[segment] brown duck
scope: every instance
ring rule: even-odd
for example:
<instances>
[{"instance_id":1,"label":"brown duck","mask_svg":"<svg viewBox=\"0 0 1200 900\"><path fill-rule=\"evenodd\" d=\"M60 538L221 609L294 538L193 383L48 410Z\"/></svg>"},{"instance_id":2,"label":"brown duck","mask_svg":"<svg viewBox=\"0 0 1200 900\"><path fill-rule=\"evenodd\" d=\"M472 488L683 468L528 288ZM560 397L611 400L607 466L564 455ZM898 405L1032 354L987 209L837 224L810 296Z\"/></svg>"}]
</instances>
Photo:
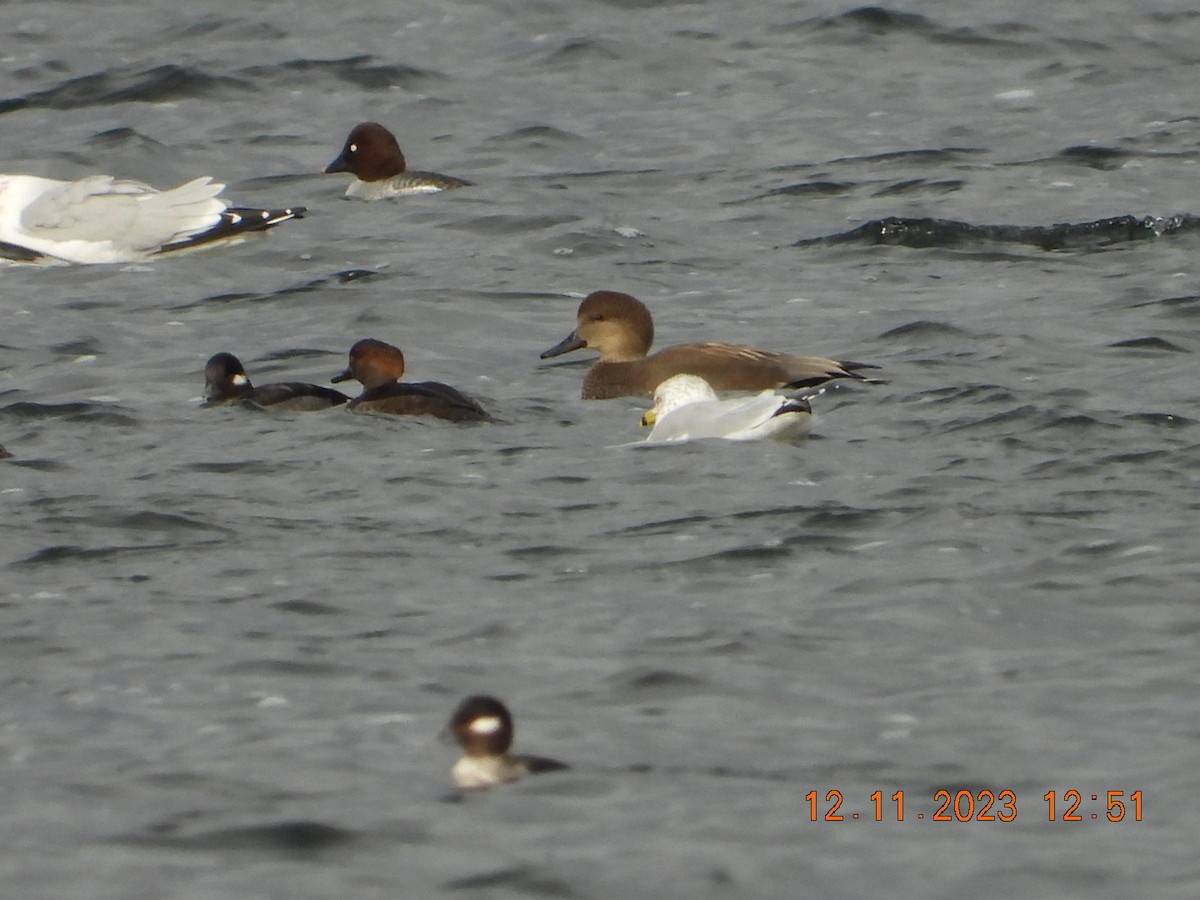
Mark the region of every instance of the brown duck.
<instances>
[{"instance_id":1,"label":"brown duck","mask_svg":"<svg viewBox=\"0 0 1200 900\"><path fill-rule=\"evenodd\" d=\"M846 378L870 383L874 380L858 373L859 369L878 368L870 364L780 353L734 344L710 342L673 345L650 355L655 330L647 306L631 295L610 291L596 291L585 298L578 309L576 329L561 342L540 354L543 360L583 348L595 349L601 356L584 377L582 399L605 399L623 396L651 394L660 383L677 374L699 375L718 391L758 391L786 386L796 388L817 386L833 379Z\"/></svg>"},{"instance_id":2,"label":"brown duck","mask_svg":"<svg viewBox=\"0 0 1200 900\"><path fill-rule=\"evenodd\" d=\"M348 369L331 379L335 383L353 379L363 384L364 391L347 405L350 410L379 412L400 415L423 415L458 422L485 421L491 418L476 402L452 387L438 382L401 382L405 369L404 357L399 348L379 340L367 338L356 342L350 350Z\"/></svg>"}]
</instances>

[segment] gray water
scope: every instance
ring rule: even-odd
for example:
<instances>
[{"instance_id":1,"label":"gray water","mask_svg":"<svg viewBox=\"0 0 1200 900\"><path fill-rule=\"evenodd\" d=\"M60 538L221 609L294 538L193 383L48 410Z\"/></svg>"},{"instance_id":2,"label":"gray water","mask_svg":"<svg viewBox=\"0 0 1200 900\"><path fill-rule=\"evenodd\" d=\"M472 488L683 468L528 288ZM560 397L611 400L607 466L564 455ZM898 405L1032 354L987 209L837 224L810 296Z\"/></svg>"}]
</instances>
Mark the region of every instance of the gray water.
<instances>
[{"instance_id":1,"label":"gray water","mask_svg":"<svg viewBox=\"0 0 1200 900\"><path fill-rule=\"evenodd\" d=\"M310 216L237 248L120 267L11 267L0 272L0 440L16 457L0 464L0 847L4 898L426 897L1196 897L1197 509L1200 279L1195 235L1097 243L1056 253L1012 244L790 246L886 216L936 216L980 224L1039 225L1200 209L1200 17L1188 3L922 2L863 13L836 3L517 2L166 4L34 1L3 4L2 170L62 177L108 172L164 186L211 173L240 205L309 205ZM706 338L876 362L888 384L830 390L817 399L814 435L796 444L636 447L641 400L580 401L585 360L547 365L537 355L571 330L579 298L596 288L629 291L651 305L661 345ZM473 395L504 421L480 427L364 416L198 408L204 360L221 349L240 355L255 380L327 381L366 335L404 347L412 378L448 381ZM568 760L574 769L454 802L447 777L455 753L435 736L461 695L500 695L517 715L517 748ZM317 175L358 120L391 126L413 166L476 180L474 189L370 205L341 200L346 177ZM931 822L938 790L1015 796L1015 820ZM1142 792L1142 822L1105 820L1107 791ZM829 790L841 791L843 822L824 821ZM1083 794L1078 822L1062 821L1069 789Z\"/></svg>"}]
</instances>

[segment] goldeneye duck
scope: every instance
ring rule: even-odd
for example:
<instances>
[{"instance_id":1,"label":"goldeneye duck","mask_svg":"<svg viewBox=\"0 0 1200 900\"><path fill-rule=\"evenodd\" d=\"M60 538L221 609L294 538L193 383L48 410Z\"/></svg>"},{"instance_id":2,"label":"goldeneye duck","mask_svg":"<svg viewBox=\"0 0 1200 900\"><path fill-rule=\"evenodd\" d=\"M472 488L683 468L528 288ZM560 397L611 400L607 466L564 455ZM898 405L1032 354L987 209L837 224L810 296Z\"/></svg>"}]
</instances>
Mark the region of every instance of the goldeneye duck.
<instances>
[{"instance_id":1,"label":"goldeneye duck","mask_svg":"<svg viewBox=\"0 0 1200 900\"><path fill-rule=\"evenodd\" d=\"M339 155L322 170L326 174L346 172L355 175L356 179L347 189L345 196L352 199L375 200L408 194L431 193L472 185L473 182L432 172L409 171L397 140L390 131L378 123L366 122L355 126L350 133Z\"/></svg>"}]
</instances>

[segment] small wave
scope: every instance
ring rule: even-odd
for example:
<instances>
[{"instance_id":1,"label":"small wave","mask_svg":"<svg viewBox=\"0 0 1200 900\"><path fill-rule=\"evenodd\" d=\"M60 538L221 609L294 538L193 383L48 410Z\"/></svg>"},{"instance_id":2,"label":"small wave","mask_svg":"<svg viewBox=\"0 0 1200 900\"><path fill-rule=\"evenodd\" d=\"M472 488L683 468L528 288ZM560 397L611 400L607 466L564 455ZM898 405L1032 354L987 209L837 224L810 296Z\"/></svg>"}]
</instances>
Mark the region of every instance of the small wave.
<instances>
[{"instance_id":1,"label":"small wave","mask_svg":"<svg viewBox=\"0 0 1200 900\"><path fill-rule=\"evenodd\" d=\"M997 403L1013 404L1017 402L1017 396L1009 388L998 385L983 383L955 385L929 390L921 393L920 402L949 405L957 408L966 405L983 405Z\"/></svg>"},{"instance_id":2,"label":"small wave","mask_svg":"<svg viewBox=\"0 0 1200 900\"><path fill-rule=\"evenodd\" d=\"M1124 421L1147 425L1151 427L1177 429L1191 426L1197 424L1195 420L1171 413L1153 412L1140 412L1128 414L1122 417ZM1164 451L1162 456L1173 457L1173 451Z\"/></svg>"},{"instance_id":3,"label":"small wave","mask_svg":"<svg viewBox=\"0 0 1200 900\"><path fill-rule=\"evenodd\" d=\"M888 217L869 221L851 230L821 237L800 239L791 246L803 247L852 243L897 245L918 248L951 248L974 244L1009 243L1030 245L1049 251L1150 239L1200 230L1200 219L1187 213L1166 218L1152 216L1138 217L1126 215L1078 223L1063 223L1046 226L1000 225L979 225L961 221L933 218Z\"/></svg>"},{"instance_id":4,"label":"small wave","mask_svg":"<svg viewBox=\"0 0 1200 900\"><path fill-rule=\"evenodd\" d=\"M245 82L225 75L214 76L193 68L169 64L146 70L112 69L70 79L54 87L21 97L0 100L0 114L30 107L62 110L136 102L162 103L192 98L224 95L235 96L248 88Z\"/></svg>"},{"instance_id":5,"label":"small wave","mask_svg":"<svg viewBox=\"0 0 1200 900\"><path fill-rule=\"evenodd\" d=\"M909 164L935 166L944 164L967 161L971 157L975 157L989 153L988 149L976 147L952 147L939 148L922 148L895 150L863 155L841 157L831 160L829 164L841 164L857 162L875 163L888 162L902 162Z\"/></svg>"},{"instance_id":6,"label":"small wave","mask_svg":"<svg viewBox=\"0 0 1200 900\"><path fill-rule=\"evenodd\" d=\"M817 163L795 163L775 167L772 171L786 174L807 173L809 180L782 185L748 197L727 201L725 205L738 205L762 200L792 197L811 198L841 196L867 187L875 197L911 194L944 194L962 190L964 180L954 177L916 178L907 173L913 168L937 169L971 163L973 158L985 155L990 151L982 148L964 147L898 149L874 154L840 157ZM860 164L870 167L872 174L864 177L838 178L831 176L829 169L855 169ZM889 182L878 179L881 164L896 164L906 172L905 176Z\"/></svg>"},{"instance_id":7,"label":"small wave","mask_svg":"<svg viewBox=\"0 0 1200 900\"><path fill-rule=\"evenodd\" d=\"M694 696L711 696L715 689L709 680L684 672L662 668L649 668L637 666L624 670L605 679L605 688L612 698L612 702L623 703L636 702L640 703L655 702Z\"/></svg>"},{"instance_id":8,"label":"small wave","mask_svg":"<svg viewBox=\"0 0 1200 900\"><path fill-rule=\"evenodd\" d=\"M1159 307L1169 315L1183 317L1194 317L1200 315L1200 295L1190 294L1185 295L1136 303L1132 304L1131 308L1153 307Z\"/></svg>"},{"instance_id":9,"label":"small wave","mask_svg":"<svg viewBox=\"0 0 1200 900\"><path fill-rule=\"evenodd\" d=\"M1036 49L1037 29L1013 21L978 27L949 27L921 14L874 5L855 8L835 15L814 17L794 23L792 29L828 41L832 36L847 43L861 43L872 39L905 36L915 37L937 44L961 45L993 49L1010 54L1014 51L1033 53Z\"/></svg>"},{"instance_id":10,"label":"small wave","mask_svg":"<svg viewBox=\"0 0 1200 900\"><path fill-rule=\"evenodd\" d=\"M382 273L374 270L352 269L337 272L271 291L258 293L242 292L229 292L209 296L172 307L173 310L186 310L213 304L237 303L241 304L271 302L297 295L320 290L331 285L339 285L376 277L387 277Z\"/></svg>"},{"instance_id":11,"label":"small wave","mask_svg":"<svg viewBox=\"0 0 1200 900\"><path fill-rule=\"evenodd\" d=\"M108 528L133 532L148 532L157 537L194 532L213 532L231 537L235 535L231 529L198 519L182 515L145 510L131 512L103 509L81 515L73 513L64 517L48 516L45 522L59 524L85 522L98 528Z\"/></svg>"},{"instance_id":12,"label":"small wave","mask_svg":"<svg viewBox=\"0 0 1200 900\"><path fill-rule=\"evenodd\" d=\"M190 463L182 467L187 471L225 475L249 476L247 475L278 476L281 472L290 471L296 469L295 465L284 464L274 460L268 461L245 461L239 460L223 462L202 462ZM270 414L270 410L250 406L247 411Z\"/></svg>"},{"instance_id":13,"label":"small wave","mask_svg":"<svg viewBox=\"0 0 1200 900\"><path fill-rule=\"evenodd\" d=\"M1147 336L1116 341L1107 345L1112 348L1157 351L1182 352L1189 352L1186 348L1160 337L1152 336Z\"/></svg>"},{"instance_id":14,"label":"small wave","mask_svg":"<svg viewBox=\"0 0 1200 900\"><path fill-rule=\"evenodd\" d=\"M578 547L562 545L543 544L534 546L517 547L504 551L505 555L514 559L524 560L528 559L541 560L560 558L572 559L578 556L581 551Z\"/></svg>"},{"instance_id":15,"label":"small wave","mask_svg":"<svg viewBox=\"0 0 1200 900\"><path fill-rule=\"evenodd\" d=\"M935 181L919 178L906 179L883 187L875 191L871 196L880 197L919 193L923 195L944 194L960 191L964 185L964 181L957 179L944 179Z\"/></svg>"},{"instance_id":16,"label":"small wave","mask_svg":"<svg viewBox=\"0 0 1200 900\"><path fill-rule=\"evenodd\" d=\"M1120 168L1130 159L1136 156L1135 152L1113 147L1094 145L1075 145L1060 150L1057 155L1057 159L1080 163L1086 167L1101 170L1115 170Z\"/></svg>"},{"instance_id":17,"label":"small wave","mask_svg":"<svg viewBox=\"0 0 1200 900\"><path fill-rule=\"evenodd\" d=\"M160 34L159 38L164 44L180 41L193 41L203 38L212 39L219 36L223 40L245 42L260 42L285 40L288 36L287 32L267 22L241 18L219 18L211 15L177 26L170 26Z\"/></svg>"},{"instance_id":18,"label":"small wave","mask_svg":"<svg viewBox=\"0 0 1200 900\"><path fill-rule=\"evenodd\" d=\"M109 404L85 402L72 402L57 404L45 404L26 401L18 401L0 409L0 418L21 422L45 419L61 419L72 422L85 422L117 426L131 426L140 424L137 419L119 412Z\"/></svg>"},{"instance_id":19,"label":"small wave","mask_svg":"<svg viewBox=\"0 0 1200 900\"><path fill-rule=\"evenodd\" d=\"M947 323L929 320L917 320L888 330L881 335L881 339L887 339L901 337L910 338L915 337L950 338L969 337L968 333L962 329Z\"/></svg>"},{"instance_id":20,"label":"small wave","mask_svg":"<svg viewBox=\"0 0 1200 900\"><path fill-rule=\"evenodd\" d=\"M605 5L625 10L648 9L654 9L662 7L679 6L698 5L699 0L599 0Z\"/></svg>"},{"instance_id":21,"label":"small wave","mask_svg":"<svg viewBox=\"0 0 1200 900\"><path fill-rule=\"evenodd\" d=\"M577 37L567 40L544 56L542 64L550 67L569 66L585 63L610 61L622 59L617 42L597 38Z\"/></svg>"},{"instance_id":22,"label":"small wave","mask_svg":"<svg viewBox=\"0 0 1200 900\"><path fill-rule=\"evenodd\" d=\"M43 548L24 558L15 561L12 566L34 568L41 566L56 567L66 562L90 564L120 559L133 555L149 554L156 555L166 551L178 550L180 545L172 542L141 545L129 545L87 548L77 545L56 545ZM190 550L201 544L212 544L217 542L208 541L190 545Z\"/></svg>"},{"instance_id":23,"label":"small wave","mask_svg":"<svg viewBox=\"0 0 1200 900\"><path fill-rule=\"evenodd\" d=\"M755 200L769 197L788 196L835 196L845 194L855 190L859 185L855 182L837 182L824 180L818 181L802 182L773 189L748 200Z\"/></svg>"},{"instance_id":24,"label":"small wave","mask_svg":"<svg viewBox=\"0 0 1200 900\"><path fill-rule=\"evenodd\" d=\"M139 151L144 152L166 152L166 146L160 142L129 127L117 127L97 133L86 141L90 146L125 152Z\"/></svg>"},{"instance_id":25,"label":"small wave","mask_svg":"<svg viewBox=\"0 0 1200 900\"><path fill-rule=\"evenodd\" d=\"M464 876L445 882L441 890L456 892L481 891L490 896L499 891L523 896L572 898L580 895L567 882L527 865L520 866Z\"/></svg>"},{"instance_id":26,"label":"small wave","mask_svg":"<svg viewBox=\"0 0 1200 900\"><path fill-rule=\"evenodd\" d=\"M345 354L341 351L332 351L314 348L287 348L280 350L266 352L257 357L255 361L288 361L318 359L322 360L322 365L332 358L337 360Z\"/></svg>"},{"instance_id":27,"label":"small wave","mask_svg":"<svg viewBox=\"0 0 1200 900\"><path fill-rule=\"evenodd\" d=\"M240 69L238 74L254 81L263 80L309 88L316 83L322 83L329 78L340 80L361 88L384 90L395 87L412 90L427 89L431 82L448 80L441 72L411 66L383 63L368 55L357 55L339 59L297 59L271 65L257 65Z\"/></svg>"},{"instance_id":28,"label":"small wave","mask_svg":"<svg viewBox=\"0 0 1200 900\"><path fill-rule=\"evenodd\" d=\"M515 129L487 138L484 143L491 146L537 149L546 149L552 146L565 146L585 143L585 138L578 134L546 125L534 125Z\"/></svg>"},{"instance_id":29,"label":"small wave","mask_svg":"<svg viewBox=\"0 0 1200 900\"><path fill-rule=\"evenodd\" d=\"M505 214L492 214L450 223L442 227L476 234L502 236L545 230L580 220L582 216L571 214L513 215Z\"/></svg>"},{"instance_id":30,"label":"small wave","mask_svg":"<svg viewBox=\"0 0 1200 900\"><path fill-rule=\"evenodd\" d=\"M342 615L347 611L336 606L316 602L297 599L298 600L281 601L269 604L273 608L287 613L308 616Z\"/></svg>"},{"instance_id":31,"label":"small wave","mask_svg":"<svg viewBox=\"0 0 1200 900\"><path fill-rule=\"evenodd\" d=\"M169 824L157 827L161 833L147 835L133 835L118 839L116 843L137 846L153 846L205 852L277 852L306 855L349 843L361 837L357 832L317 821L298 820L227 828L186 835L170 834L176 826Z\"/></svg>"},{"instance_id":32,"label":"small wave","mask_svg":"<svg viewBox=\"0 0 1200 900\"><path fill-rule=\"evenodd\" d=\"M339 677L352 673L352 667L333 663L309 662L287 659L257 659L228 664L222 667L221 673L238 676L282 677L286 679Z\"/></svg>"}]
</instances>

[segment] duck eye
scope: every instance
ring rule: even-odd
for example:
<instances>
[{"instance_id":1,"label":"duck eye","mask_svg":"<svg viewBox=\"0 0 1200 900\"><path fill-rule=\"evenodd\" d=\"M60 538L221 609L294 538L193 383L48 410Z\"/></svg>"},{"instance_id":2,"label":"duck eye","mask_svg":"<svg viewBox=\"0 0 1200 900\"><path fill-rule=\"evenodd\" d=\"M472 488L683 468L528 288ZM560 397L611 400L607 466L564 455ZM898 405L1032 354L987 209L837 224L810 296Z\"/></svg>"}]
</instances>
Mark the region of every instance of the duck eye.
<instances>
[{"instance_id":1,"label":"duck eye","mask_svg":"<svg viewBox=\"0 0 1200 900\"><path fill-rule=\"evenodd\" d=\"M353 143L348 146L348 150L350 153L354 153L358 152L358 145Z\"/></svg>"}]
</instances>

